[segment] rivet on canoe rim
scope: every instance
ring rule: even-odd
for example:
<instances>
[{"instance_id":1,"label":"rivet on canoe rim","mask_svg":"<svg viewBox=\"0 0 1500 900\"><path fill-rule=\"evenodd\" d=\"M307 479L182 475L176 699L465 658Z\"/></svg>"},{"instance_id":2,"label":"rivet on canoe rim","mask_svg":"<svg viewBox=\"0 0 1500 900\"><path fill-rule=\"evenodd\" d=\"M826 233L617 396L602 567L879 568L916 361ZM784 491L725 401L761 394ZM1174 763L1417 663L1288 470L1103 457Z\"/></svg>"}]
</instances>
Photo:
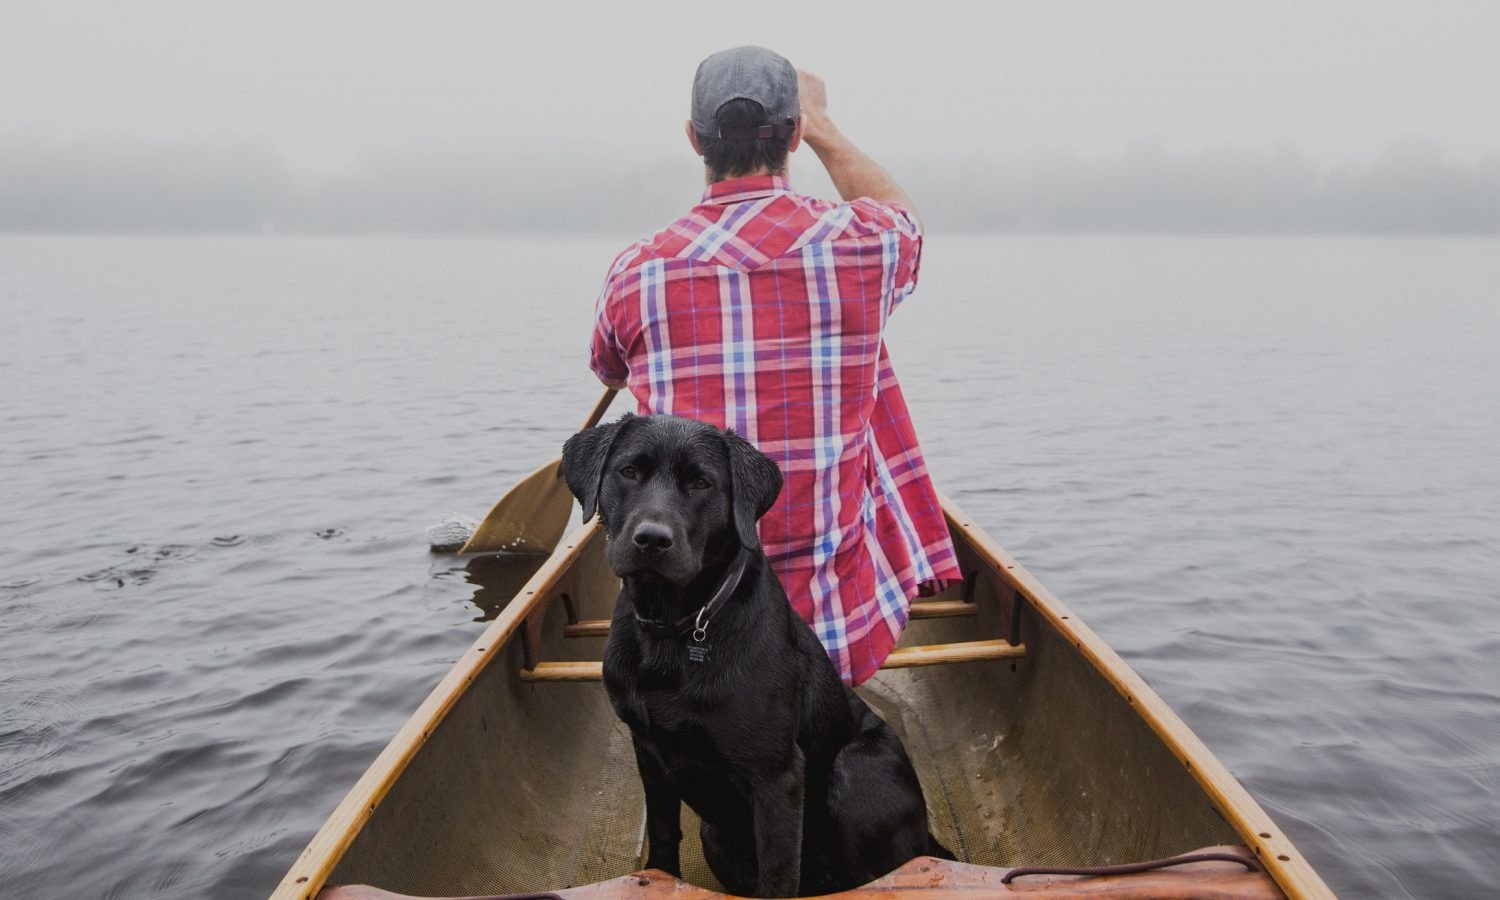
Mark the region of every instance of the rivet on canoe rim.
<instances>
[{"instance_id":1,"label":"rivet on canoe rim","mask_svg":"<svg viewBox=\"0 0 1500 900\"><path fill-rule=\"evenodd\" d=\"M1271 834L1267 832L1260 832L1258 837L1270 839Z\"/></svg>"},{"instance_id":2,"label":"rivet on canoe rim","mask_svg":"<svg viewBox=\"0 0 1500 900\"><path fill-rule=\"evenodd\" d=\"M308 876L303 876L298 878L297 878L295 883L302 884L308 881Z\"/></svg>"},{"instance_id":3,"label":"rivet on canoe rim","mask_svg":"<svg viewBox=\"0 0 1500 900\"><path fill-rule=\"evenodd\" d=\"M1282 854L1284 855L1278 855L1277 859L1284 862L1290 861L1290 856Z\"/></svg>"}]
</instances>

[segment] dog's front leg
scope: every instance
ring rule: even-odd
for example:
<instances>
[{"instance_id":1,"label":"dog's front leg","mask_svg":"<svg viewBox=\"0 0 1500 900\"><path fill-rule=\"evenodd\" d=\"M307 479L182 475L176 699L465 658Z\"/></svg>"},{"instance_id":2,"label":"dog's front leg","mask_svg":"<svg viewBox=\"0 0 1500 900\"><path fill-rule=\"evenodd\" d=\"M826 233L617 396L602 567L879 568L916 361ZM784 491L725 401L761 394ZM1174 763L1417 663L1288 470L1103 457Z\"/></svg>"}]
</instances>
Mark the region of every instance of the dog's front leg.
<instances>
[{"instance_id":1,"label":"dog's front leg","mask_svg":"<svg viewBox=\"0 0 1500 900\"><path fill-rule=\"evenodd\" d=\"M642 745L640 738L633 733L632 738L639 772L645 792L647 819L646 823L649 846L646 867L663 870L675 876L680 875L679 848L682 836L680 826L680 796L655 753Z\"/></svg>"},{"instance_id":2,"label":"dog's front leg","mask_svg":"<svg viewBox=\"0 0 1500 900\"><path fill-rule=\"evenodd\" d=\"M758 897L790 897L799 894L805 778L804 756L796 745L786 767L767 774L754 782L752 792L755 838L758 866Z\"/></svg>"}]
</instances>

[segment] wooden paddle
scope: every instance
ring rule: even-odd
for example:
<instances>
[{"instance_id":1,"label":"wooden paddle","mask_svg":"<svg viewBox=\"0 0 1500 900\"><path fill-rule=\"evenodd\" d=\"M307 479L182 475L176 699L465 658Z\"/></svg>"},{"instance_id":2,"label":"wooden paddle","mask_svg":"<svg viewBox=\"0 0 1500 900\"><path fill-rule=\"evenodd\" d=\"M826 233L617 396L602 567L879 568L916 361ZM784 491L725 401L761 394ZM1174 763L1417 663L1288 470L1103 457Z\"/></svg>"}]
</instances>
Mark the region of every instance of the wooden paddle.
<instances>
[{"instance_id":1,"label":"wooden paddle","mask_svg":"<svg viewBox=\"0 0 1500 900\"><path fill-rule=\"evenodd\" d=\"M505 552L550 555L562 536L571 513L573 497L562 476L559 457L544 465L512 487L493 507L458 552L463 554ZM606 389L581 428L586 429L598 424L616 396L617 389Z\"/></svg>"}]
</instances>

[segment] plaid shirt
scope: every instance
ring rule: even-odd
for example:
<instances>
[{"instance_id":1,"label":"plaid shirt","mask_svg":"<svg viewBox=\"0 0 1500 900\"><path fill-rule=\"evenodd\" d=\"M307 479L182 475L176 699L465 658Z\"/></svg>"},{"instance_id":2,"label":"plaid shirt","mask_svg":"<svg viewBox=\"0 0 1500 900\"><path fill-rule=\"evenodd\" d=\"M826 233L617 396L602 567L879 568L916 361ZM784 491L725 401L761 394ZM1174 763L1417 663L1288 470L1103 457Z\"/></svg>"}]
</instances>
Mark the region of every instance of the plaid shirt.
<instances>
[{"instance_id":1,"label":"plaid shirt","mask_svg":"<svg viewBox=\"0 0 1500 900\"><path fill-rule=\"evenodd\" d=\"M765 551L797 611L808 621L845 680L856 685L874 674L905 628L910 600L961 578L953 547L882 338L887 317L915 287L921 244L919 228L903 208L866 199L839 204L795 194L781 177L754 177L714 183L691 213L617 257L599 298L590 366L604 383L629 387L643 414L676 414L732 428L778 463L786 479L783 491L758 528Z\"/></svg>"}]
</instances>

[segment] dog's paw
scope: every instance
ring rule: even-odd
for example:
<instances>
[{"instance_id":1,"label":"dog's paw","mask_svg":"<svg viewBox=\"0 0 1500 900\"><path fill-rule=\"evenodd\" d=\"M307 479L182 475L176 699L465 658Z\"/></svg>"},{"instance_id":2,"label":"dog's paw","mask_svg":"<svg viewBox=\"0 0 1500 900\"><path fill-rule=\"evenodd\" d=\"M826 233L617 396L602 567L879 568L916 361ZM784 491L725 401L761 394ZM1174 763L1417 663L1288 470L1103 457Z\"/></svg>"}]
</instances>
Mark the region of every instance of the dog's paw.
<instances>
[{"instance_id":1,"label":"dog's paw","mask_svg":"<svg viewBox=\"0 0 1500 900\"><path fill-rule=\"evenodd\" d=\"M675 877L681 877L680 861L677 854L663 854L649 853L646 863L645 868L661 870Z\"/></svg>"}]
</instances>

